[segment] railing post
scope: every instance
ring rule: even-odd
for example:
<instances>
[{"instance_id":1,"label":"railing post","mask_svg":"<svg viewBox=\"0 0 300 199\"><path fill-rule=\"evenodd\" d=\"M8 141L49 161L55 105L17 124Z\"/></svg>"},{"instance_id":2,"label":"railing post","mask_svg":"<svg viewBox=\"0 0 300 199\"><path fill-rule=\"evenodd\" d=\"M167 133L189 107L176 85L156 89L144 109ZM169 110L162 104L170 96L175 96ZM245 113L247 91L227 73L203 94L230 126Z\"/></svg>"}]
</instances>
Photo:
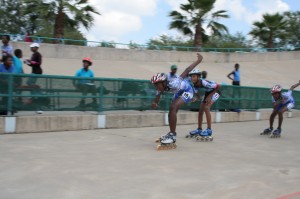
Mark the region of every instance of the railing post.
<instances>
[{"instance_id":1,"label":"railing post","mask_svg":"<svg viewBox=\"0 0 300 199\"><path fill-rule=\"evenodd\" d=\"M104 89L103 83L103 79L100 83L99 97L97 98L99 98L98 113L101 113L103 110L103 98L104 93L103 89L104 91L103 87Z\"/></svg>"},{"instance_id":2,"label":"railing post","mask_svg":"<svg viewBox=\"0 0 300 199\"><path fill-rule=\"evenodd\" d=\"M7 105L8 115L13 115L12 103L13 99L13 76L14 75L10 74L8 76L8 92Z\"/></svg>"}]
</instances>

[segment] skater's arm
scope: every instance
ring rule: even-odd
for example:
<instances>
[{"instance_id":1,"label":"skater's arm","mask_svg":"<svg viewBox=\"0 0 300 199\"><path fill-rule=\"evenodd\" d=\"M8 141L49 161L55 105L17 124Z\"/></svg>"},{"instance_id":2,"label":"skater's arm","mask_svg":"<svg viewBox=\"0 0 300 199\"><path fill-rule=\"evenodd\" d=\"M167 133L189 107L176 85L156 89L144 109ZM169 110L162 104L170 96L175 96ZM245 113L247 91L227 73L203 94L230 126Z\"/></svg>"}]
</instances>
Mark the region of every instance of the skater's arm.
<instances>
[{"instance_id":1,"label":"skater's arm","mask_svg":"<svg viewBox=\"0 0 300 199\"><path fill-rule=\"evenodd\" d=\"M291 86L290 90L293 90L300 85L300 79L299 82Z\"/></svg>"},{"instance_id":2,"label":"skater's arm","mask_svg":"<svg viewBox=\"0 0 300 199\"><path fill-rule=\"evenodd\" d=\"M185 78L187 77L188 73L194 69L198 64L202 62L203 56L199 53L197 53L197 60L190 65L190 66L186 68L184 72L180 75L180 77Z\"/></svg>"},{"instance_id":3,"label":"skater's arm","mask_svg":"<svg viewBox=\"0 0 300 199\"><path fill-rule=\"evenodd\" d=\"M210 104L212 100L212 96L217 92L218 92L221 86L218 84L217 84L216 88L207 96L206 100L205 100L207 104Z\"/></svg>"},{"instance_id":4,"label":"skater's arm","mask_svg":"<svg viewBox=\"0 0 300 199\"><path fill-rule=\"evenodd\" d=\"M196 93L194 98L193 96L193 100L192 98L191 102L195 102L199 100L200 99L200 95L201 94L197 93Z\"/></svg>"},{"instance_id":5,"label":"skater's arm","mask_svg":"<svg viewBox=\"0 0 300 199\"><path fill-rule=\"evenodd\" d=\"M234 71L233 71L226 76L233 81L233 78L230 76L234 74Z\"/></svg>"},{"instance_id":6,"label":"skater's arm","mask_svg":"<svg viewBox=\"0 0 300 199\"><path fill-rule=\"evenodd\" d=\"M161 94L159 93L157 93L155 98L151 105L152 107L152 109L156 109L158 106L158 102L159 104Z\"/></svg>"}]
</instances>

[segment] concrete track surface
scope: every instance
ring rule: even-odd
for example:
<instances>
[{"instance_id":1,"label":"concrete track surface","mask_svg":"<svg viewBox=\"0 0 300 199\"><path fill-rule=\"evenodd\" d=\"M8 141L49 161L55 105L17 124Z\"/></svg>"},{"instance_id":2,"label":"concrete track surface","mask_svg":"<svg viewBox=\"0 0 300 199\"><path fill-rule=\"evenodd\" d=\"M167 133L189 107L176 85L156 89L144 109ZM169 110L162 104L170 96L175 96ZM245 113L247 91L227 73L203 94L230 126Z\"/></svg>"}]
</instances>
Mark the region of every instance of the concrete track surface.
<instances>
[{"instance_id":1,"label":"concrete track surface","mask_svg":"<svg viewBox=\"0 0 300 199\"><path fill-rule=\"evenodd\" d=\"M178 199L198 199L202 198L223 199L233 199L252 198L256 199L281 198L300 198L300 149L299 118L285 118L283 125L283 136L278 139L272 139L258 134L269 125L267 121L261 121L213 124L214 136L214 142L197 142L193 139L184 138L185 134L196 127L195 125L182 125L177 127L178 137L177 141L178 149L166 151L156 151L155 139L168 131L168 127L109 129L86 131L74 131L22 134L6 134L0 136L0 198L7 199L102 199L163 199L167 198Z\"/></svg>"}]
</instances>

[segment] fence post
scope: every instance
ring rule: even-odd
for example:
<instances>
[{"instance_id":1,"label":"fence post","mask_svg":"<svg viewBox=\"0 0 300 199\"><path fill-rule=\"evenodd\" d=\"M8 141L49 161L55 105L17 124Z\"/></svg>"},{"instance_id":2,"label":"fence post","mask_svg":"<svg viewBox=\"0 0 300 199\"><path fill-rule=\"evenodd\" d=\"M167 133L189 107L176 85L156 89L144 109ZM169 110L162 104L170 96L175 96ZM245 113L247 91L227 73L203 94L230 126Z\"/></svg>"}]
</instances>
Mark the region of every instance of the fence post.
<instances>
[{"instance_id":1,"label":"fence post","mask_svg":"<svg viewBox=\"0 0 300 199\"><path fill-rule=\"evenodd\" d=\"M12 106L13 102L12 104L13 96L13 76L14 75L10 74L8 76L8 92L7 105L8 115L12 115L13 113Z\"/></svg>"},{"instance_id":2,"label":"fence post","mask_svg":"<svg viewBox=\"0 0 300 199\"><path fill-rule=\"evenodd\" d=\"M100 83L100 88L99 97L97 98L99 98L98 113L101 113L103 110L103 96L104 92L103 89L104 91L103 87L104 89L103 83L103 79Z\"/></svg>"}]
</instances>

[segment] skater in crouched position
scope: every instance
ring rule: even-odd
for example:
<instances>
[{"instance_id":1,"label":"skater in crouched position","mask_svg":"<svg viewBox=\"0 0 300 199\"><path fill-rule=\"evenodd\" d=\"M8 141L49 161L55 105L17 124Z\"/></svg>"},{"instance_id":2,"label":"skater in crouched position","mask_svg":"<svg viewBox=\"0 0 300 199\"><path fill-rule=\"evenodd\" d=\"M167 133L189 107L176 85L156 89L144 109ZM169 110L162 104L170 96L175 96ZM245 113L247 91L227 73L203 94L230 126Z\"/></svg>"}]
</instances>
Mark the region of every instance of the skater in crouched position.
<instances>
[{"instance_id":1,"label":"skater in crouched position","mask_svg":"<svg viewBox=\"0 0 300 199\"><path fill-rule=\"evenodd\" d=\"M193 69L189 74L189 75L194 86L196 95L195 96L193 100L193 102L198 100L199 98L200 100L200 96L197 91L198 90L202 88L206 89L205 90L205 93L201 101L198 114L198 127L196 130L189 132L189 134L185 137L195 137L198 139L196 140L205 141L212 141L213 139L212 135L211 122L211 116L210 109L214 102L217 101L220 96L219 91L220 85L212 81L205 80L200 78L201 74L200 70L196 69ZM207 123L207 129L203 131L202 127L203 117L203 116L205 112Z\"/></svg>"},{"instance_id":2,"label":"skater in crouched position","mask_svg":"<svg viewBox=\"0 0 300 199\"><path fill-rule=\"evenodd\" d=\"M171 105L170 106L169 113L168 117L169 121L170 132L165 135L161 136L158 141L161 145L158 145L158 150L167 148L171 146L171 148L176 148L175 141L176 143L176 132L177 116L177 112L180 106L189 102L192 100L194 94L194 90L192 85L188 77L188 73L194 69L201 62L203 58L198 52L197 54L197 60L184 70L184 71L179 77L168 79L167 74L163 73L158 73L151 78L151 82L157 90L156 97L152 104L152 109L156 109L160 100L160 96L165 92L170 92L174 94Z\"/></svg>"},{"instance_id":3,"label":"skater in crouched position","mask_svg":"<svg viewBox=\"0 0 300 199\"><path fill-rule=\"evenodd\" d=\"M292 91L297 87L300 85L300 79L299 82L291 86L291 88L286 92L281 92L282 88L280 85L276 85L271 88L270 91L272 95L273 111L271 115L270 116L269 122L270 126L269 128L265 129L261 135L269 135L271 134L270 138L276 137L280 137L281 133L281 128L283 120L283 113L287 111L292 109L295 105L295 102L292 95ZM278 127L273 132L273 126L274 120L277 115L278 115Z\"/></svg>"}]
</instances>

